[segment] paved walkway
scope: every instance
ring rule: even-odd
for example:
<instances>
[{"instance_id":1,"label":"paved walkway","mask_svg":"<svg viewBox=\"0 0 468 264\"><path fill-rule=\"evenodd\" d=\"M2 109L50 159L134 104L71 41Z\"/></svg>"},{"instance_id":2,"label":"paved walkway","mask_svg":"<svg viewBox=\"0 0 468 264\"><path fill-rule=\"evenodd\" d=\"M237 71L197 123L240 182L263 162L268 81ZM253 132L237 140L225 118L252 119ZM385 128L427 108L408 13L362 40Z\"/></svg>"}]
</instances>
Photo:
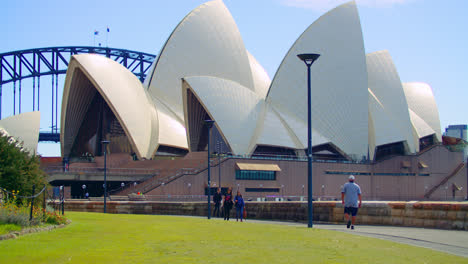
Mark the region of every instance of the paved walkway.
<instances>
[{"instance_id":1,"label":"paved walkway","mask_svg":"<svg viewBox=\"0 0 468 264\"><path fill-rule=\"evenodd\" d=\"M466 231L443 230L407 227L383 226L356 226L356 230L348 230L344 224L342 225L316 225L316 228L345 232L365 236L389 240L396 242L428 248L468 258L468 232Z\"/></svg>"},{"instance_id":2,"label":"paved walkway","mask_svg":"<svg viewBox=\"0 0 468 264\"><path fill-rule=\"evenodd\" d=\"M431 229L407 227L387 226L365 226L357 225L355 230L347 229L345 224L341 225L314 224L314 228L324 229L378 238L411 245L423 247L448 253L468 258L468 231L441 230L437 229ZM300 223L271 221L249 220L249 222L268 223L272 223L285 225L302 226L306 226L306 224Z\"/></svg>"}]
</instances>

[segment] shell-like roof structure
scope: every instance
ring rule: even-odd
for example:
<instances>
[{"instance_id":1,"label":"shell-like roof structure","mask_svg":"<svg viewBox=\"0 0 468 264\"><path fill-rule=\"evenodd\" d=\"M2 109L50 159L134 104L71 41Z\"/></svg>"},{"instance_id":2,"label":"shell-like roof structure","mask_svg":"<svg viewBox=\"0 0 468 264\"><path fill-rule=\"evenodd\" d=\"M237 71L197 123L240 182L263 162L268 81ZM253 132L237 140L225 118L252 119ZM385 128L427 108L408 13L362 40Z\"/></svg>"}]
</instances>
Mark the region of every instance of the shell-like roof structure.
<instances>
[{"instance_id":1,"label":"shell-like roof structure","mask_svg":"<svg viewBox=\"0 0 468 264\"><path fill-rule=\"evenodd\" d=\"M94 55L74 55L68 68L62 106L61 142L63 156L70 155L76 144L84 122L91 110L96 111L98 96L102 97L116 119L114 134L123 130L133 152L140 158L152 158L161 146L193 151L203 150L206 143L202 121L208 118L214 120L216 132L233 154L250 155L260 146L298 150L303 151L307 146L307 67L296 55L303 53L318 53L321 57L311 66L312 146L330 145L345 156L356 160L366 156L373 157L378 146L401 142L405 144L407 154L419 151L418 139L434 134L440 141L440 125L437 107L430 87L422 83L402 83L388 52L382 51L366 54L358 11L354 1L343 4L326 13L308 27L286 54L272 81L262 66L247 50L234 20L222 0L214 0L201 5L188 14L176 27L162 48L157 59L150 68L149 73L143 84L129 71L112 60Z\"/></svg>"},{"instance_id":2,"label":"shell-like roof structure","mask_svg":"<svg viewBox=\"0 0 468 264\"><path fill-rule=\"evenodd\" d=\"M0 120L0 133L6 135L13 137L17 142L22 142L23 149L31 154L37 154L37 149L39 136L40 124L40 111L35 111L33 112L28 112L19 114L5 118Z\"/></svg>"},{"instance_id":3,"label":"shell-like roof structure","mask_svg":"<svg viewBox=\"0 0 468 264\"><path fill-rule=\"evenodd\" d=\"M216 121L216 125L231 149L235 153L249 153L253 152L255 145L255 139L257 124L264 102L261 97L251 90L234 81L214 77L198 76L184 78L192 91L204 107L211 118Z\"/></svg>"},{"instance_id":4,"label":"shell-like roof structure","mask_svg":"<svg viewBox=\"0 0 468 264\"><path fill-rule=\"evenodd\" d=\"M180 119L184 119L182 100L181 79L188 76L213 76L224 79L233 80L250 89L254 89L249 57L236 24L230 13L222 1L214 0L201 5L187 15L174 30L162 49L147 82L149 92L153 97L158 98L169 106Z\"/></svg>"},{"instance_id":5,"label":"shell-like roof structure","mask_svg":"<svg viewBox=\"0 0 468 264\"><path fill-rule=\"evenodd\" d=\"M285 120L293 131L301 131L307 123L307 72L306 65L296 55L303 53L318 53L322 56L311 66L312 126L317 132L326 137L346 153L358 155L359 157L366 156L368 146L367 141L361 139L368 138L367 75L364 46L359 18L355 2L350 2L339 6L325 14L308 27L302 35L298 38L285 57L274 78L269 92L268 98L278 111L285 111L299 120L302 125L293 125L292 119ZM298 137L303 146L307 146L307 138L302 135ZM317 142L312 142L314 146Z\"/></svg>"},{"instance_id":6,"label":"shell-like roof structure","mask_svg":"<svg viewBox=\"0 0 468 264\"><path fill-rule=\"evenodd\" d=\"M99 93L115 115L129 140L132 147L138 157L149 157L153 154L156 143L151 140L158 133L158 116L141 83L136 76L119 63L105 57L93 54L82 54L72 56L68 67L62 101L61 118L61 145L62 155L68 156L74 144L76 138L95 95Z\"/></svg>"},{"instance_id":7,"label":"shell-like roof structure","mask_svg":"<svg viewBox=\"0 0 468 264\"><path fill-rule=\"evenodd\" d=\"M418 140L415 137L406 99L402 84L394 64L388 51L385 50L367 54L368 85L373 95L370 101L369 108L370 115L374 122L373 132L376 138L376 145L380 145L397 142L405 142L409 152L414 153L419 150ZM378 100L377 104L372 100ZM371 145L371 149L376 146Z\"/></svg>"},{"instance_id":8,"label":"shell-like roof structure","mask_svg":"<svg viewBox=\"0 0 468 264\"><path fill-rule=\"evenodd\" d=\"M420 82L411 82L407 83L403 83L403 88L410 112L411 116L411 120L419 138L434 134L435 134L440 143L442 141L441 136L441 130L438 109L432 89L428 84Z\"/></svg>"}]
</instances>

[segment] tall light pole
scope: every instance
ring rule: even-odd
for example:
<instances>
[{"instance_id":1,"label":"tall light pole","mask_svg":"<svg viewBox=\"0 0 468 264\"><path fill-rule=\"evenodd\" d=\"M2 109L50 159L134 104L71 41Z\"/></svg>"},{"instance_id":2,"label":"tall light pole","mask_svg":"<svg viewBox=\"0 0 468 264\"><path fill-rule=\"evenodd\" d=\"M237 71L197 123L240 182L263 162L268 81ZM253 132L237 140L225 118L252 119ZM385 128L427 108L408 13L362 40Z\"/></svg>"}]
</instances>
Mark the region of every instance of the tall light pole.
<instances>
[{"instance_id":1,"label":"tall light pole","mask_svg":"<svg viewBox=\"0 0 468 264\"><path fill-rule=\"evenodd\" d=\"M102 143L104 150L104 213L106 213L106 206L107 188L107 180L106 176L107 166L106 162L107 156L107 145L111 142L109 141L105 140L100 142Z\"/></svg>"},{"instance_id":2,"label":"tall light pole","mask_svg":"<svg viewBox=\"0 0 468 264\"><path fill-rule=\"evenodd\" d=\"M308 164L308 227L311 228L313 227L313 215L312 192L312 140L311 117L311 77L310 68L314 61L318 59L320 55L311 53L309 54L299 54L297 55L300 60L304 61L307 67L307 85L308 97L307 101L308 109L308 140L307 138L308 144L307 154Z\"/></svg>"},{"instance_id":3,"label":"tall light pole","mask_svg":"<svg viewBox=\"0 0 468 264\"><path fill-rule=\"evenodd\" d=\"M211 215L210 192L211 194L211 175L210 156L210 132L213 125L215 121L211 120L205 120L204 122L208 129L208 194L207 199L208 201L207 218L210 219Z\"/></svg>"}]
</instances>

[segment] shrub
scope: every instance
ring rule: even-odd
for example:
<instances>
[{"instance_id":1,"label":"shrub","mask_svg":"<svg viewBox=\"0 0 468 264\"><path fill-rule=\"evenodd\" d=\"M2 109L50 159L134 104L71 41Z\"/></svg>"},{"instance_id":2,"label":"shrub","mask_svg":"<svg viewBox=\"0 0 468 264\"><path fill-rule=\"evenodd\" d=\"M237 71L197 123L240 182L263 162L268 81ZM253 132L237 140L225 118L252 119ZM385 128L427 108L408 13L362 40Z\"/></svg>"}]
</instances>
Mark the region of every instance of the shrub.
<instances>
[{"instance_id":1,"label":"shrub","mask_svg":"<svg viewBox=\"0 0 468 264\"><path fill-rule=\"evenodd\" d=\"M45 173L40 168L39 156L32 155L22 149L22 144L19 143L11 137L0 134L0 187L9 190L16 190L24 196L31 196L32 190L32 186L36 184L36 190L38 190L47 183Z\"/></svg>"},{"instance_id":2,"label":"shrub","mask_svg":"<svg viewBox=\"0 0 468 264\"><path fill-rule=\"evenodd\" d=\"M9 201L4 204L0 207L0 223L9 224L15 224L24 227L38 225L41 223L42 214L38 208L34 207L33 210L32 220L30 222L30 207L28 204L24 205L22 203L18 203L21 205L17 205L17 200L12 200L14 201Z\"/></svg>"},{"instance_id":3,"label":"shrub","mask_svg":"<svg viewBox=\"0 0 468 264\"><path fill-rule=\"evenodd\" d=\"M19 231L21 230L21 226L14 224L0 224L0 235L6 234L11 232L14 231Z\"/></svg>"},{"instance_id":4,"label":"shrub","mask_svg":"<svg viewBox=\"0 0 468 264\"><path fill-rule=\"evenodd\" d=\"M47 211L37 207L33 207L32 218L30 222L30 203L22 203L15 199L8 201L0 206L0 224L12 224L17 225L22 227L35 226L39 225L43 223L52 224L65 224L67 220L64 216L61 216L54 212Z\"/></svg>"},{"instance_id":5,"label":"shrub","mask_svg":"<svg viewBox=\"0 0 468 264\"><path fill-rule=\"evenodd\" d=\"M56 213L57 212L46 212L45 223L50 224L57 225L66 224L67 220L64 216L61 215Z\"/></svg>"}]
</instances>

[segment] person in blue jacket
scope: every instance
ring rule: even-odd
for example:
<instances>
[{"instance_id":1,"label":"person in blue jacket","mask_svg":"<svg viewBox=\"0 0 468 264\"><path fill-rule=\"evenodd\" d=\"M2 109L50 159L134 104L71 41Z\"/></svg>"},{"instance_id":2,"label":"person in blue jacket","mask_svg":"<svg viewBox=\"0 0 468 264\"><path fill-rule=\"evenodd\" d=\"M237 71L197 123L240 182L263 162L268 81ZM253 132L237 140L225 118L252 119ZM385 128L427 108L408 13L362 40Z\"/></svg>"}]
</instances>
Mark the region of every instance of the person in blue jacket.
<instances>
[{"instance_id":1,"label":"person in blue jacket","mask_svg":"<svg viewBox=\"0 0 468 264\"><path fill-rule=\"evenodd\" d=\"M235 197L236 215L236 221L238 221L240 215L240 217L241 223L243 220L243 213L245 204L241 194L240 191L237 191L237 195Z\"/></svg>"}]
</instances>

